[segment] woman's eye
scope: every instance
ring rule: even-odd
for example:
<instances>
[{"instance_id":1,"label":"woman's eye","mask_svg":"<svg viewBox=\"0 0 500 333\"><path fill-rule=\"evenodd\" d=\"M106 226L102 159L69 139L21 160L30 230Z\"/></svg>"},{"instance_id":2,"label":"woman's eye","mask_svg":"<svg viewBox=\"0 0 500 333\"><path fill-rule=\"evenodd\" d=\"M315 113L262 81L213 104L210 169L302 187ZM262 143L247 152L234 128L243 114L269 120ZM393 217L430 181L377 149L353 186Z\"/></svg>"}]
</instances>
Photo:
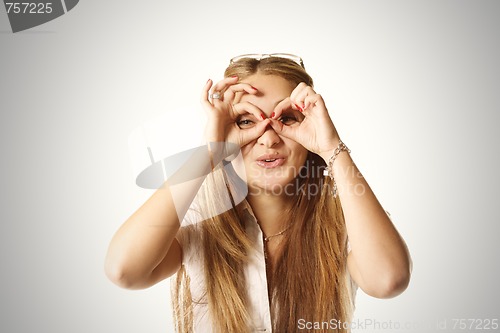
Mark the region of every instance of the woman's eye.
<instances>
[{"instance_id":1,"label":"woman's eye","mask_svg":"<svg viewBox=\"0 0 500 333\"><path fill-rule=\"evenodd\" d=\"M252 120L248 119L241 119L236 122L238 126L240 129L251 128L255 124Z\"/></svg>"},{"instance_id":2,"label":"woman's eye","mask_svg":"<svg viewBox=\"0 0 500 333\"><path fill-rule=\"evenodd\" d=\"M288 115L283 115L279 120L285 125L291 125L297 122L298 121L296 117Z\"/></svg>"}]
</instances>

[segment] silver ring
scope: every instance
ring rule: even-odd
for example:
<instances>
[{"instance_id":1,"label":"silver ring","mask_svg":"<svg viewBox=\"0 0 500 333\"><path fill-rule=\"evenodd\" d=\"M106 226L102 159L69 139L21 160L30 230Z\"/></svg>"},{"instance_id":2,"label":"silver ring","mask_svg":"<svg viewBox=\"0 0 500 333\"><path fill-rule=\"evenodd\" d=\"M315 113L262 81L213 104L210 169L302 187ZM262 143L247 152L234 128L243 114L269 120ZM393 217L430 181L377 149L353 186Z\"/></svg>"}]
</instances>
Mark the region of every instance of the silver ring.
<instances>
[{"instance_id":1,"label":"silver ring","mask_svg":"<svg viewBox=\"0 0 500 333\"><path fill-rule=\"evenodd\" d=\"M220 99L222 96L220 92L215 92L209 96L211 97L209 98L214 99Z\"/></svg>"}]
</instances>

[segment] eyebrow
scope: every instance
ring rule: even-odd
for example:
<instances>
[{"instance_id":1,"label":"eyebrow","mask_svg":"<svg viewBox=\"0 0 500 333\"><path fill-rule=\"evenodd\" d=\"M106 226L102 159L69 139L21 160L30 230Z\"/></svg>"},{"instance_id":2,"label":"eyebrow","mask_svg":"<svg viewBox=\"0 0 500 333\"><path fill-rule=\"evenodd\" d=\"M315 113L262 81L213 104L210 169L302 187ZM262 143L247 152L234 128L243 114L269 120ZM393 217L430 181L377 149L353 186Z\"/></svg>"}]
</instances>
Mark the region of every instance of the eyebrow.
<instances>
[{"instance_id":1,"label":"eyebrow","mask_svg":"<svg viewBox=\"0 0 500 333\"><path fill-rule=\"evenodd\" d=\"M238 119L238 120L244 117L249 117L249 116L254 118L257 119L258 119L255 115L249 112L246 112L246 113L238 115L236 119Z\"/></svg>"}]
</instances>

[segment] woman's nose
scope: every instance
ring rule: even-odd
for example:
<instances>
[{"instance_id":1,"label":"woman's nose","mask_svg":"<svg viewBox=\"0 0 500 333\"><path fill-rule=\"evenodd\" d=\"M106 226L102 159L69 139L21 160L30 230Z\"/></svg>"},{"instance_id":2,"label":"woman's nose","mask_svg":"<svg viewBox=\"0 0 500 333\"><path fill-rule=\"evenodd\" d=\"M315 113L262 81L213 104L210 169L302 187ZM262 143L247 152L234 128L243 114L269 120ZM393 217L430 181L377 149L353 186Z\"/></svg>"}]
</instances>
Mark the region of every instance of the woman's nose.
<instances>
[{"instance_id":1,"label":"woman's nose","mask_svg":"<svg viewBox=\"0 0 500 333\"><path fill-rule=\"evenodd\" d=\"M269 148L272 147L280 142L281 140L279 136L269 124L264 133L258 138L257 143L265 146Z\"/></svg>"}]
</instances>

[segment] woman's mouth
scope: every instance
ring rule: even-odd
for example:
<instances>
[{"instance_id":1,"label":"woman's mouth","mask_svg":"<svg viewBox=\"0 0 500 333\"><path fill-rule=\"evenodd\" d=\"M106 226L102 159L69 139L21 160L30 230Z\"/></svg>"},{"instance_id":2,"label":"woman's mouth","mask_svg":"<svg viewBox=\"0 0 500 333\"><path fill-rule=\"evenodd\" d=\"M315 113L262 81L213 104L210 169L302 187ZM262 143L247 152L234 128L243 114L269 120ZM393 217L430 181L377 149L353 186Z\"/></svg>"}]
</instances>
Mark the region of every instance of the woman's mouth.
<instances>
[{"instance_id":1,"label":"woman's mouth","mask_svg":"<svg viewBox=\"0 0 500 333\"><path fill-rule=\"evenodd\" d=\"M280 166L284 164L285 160L285 158L280 156L266 156L264 157L260 157L256 162L257 165L264 168L275 168Z\"/></svg>"}]
</instances>

